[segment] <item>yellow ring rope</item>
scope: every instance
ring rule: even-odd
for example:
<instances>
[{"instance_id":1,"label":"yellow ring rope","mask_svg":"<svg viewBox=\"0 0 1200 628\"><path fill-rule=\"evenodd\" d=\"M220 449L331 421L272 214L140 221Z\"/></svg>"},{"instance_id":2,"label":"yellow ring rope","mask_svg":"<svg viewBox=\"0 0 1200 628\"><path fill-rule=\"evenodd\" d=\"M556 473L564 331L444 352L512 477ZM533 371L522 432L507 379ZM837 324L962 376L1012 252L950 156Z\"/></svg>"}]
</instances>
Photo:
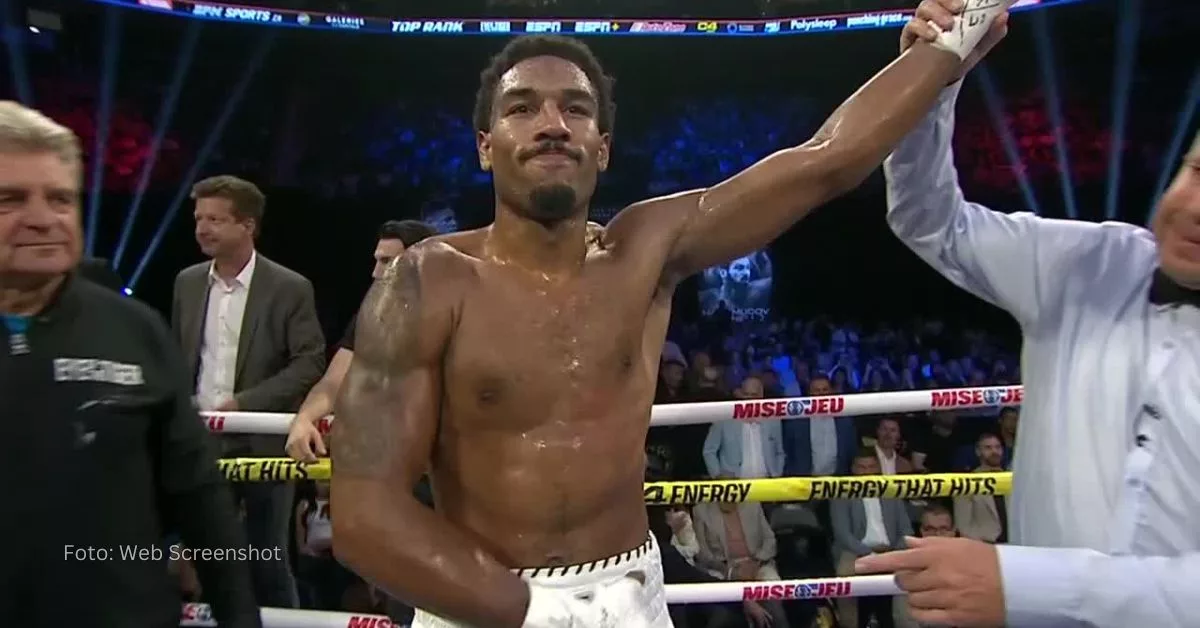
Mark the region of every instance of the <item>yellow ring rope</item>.
<instances>
[{"instance_id":1,"label":"yellow ring rope","mask_svg":"<svg viewBox=\"0 0 1200 628\"><path fill-rule=\"evenodd\" d=\"M1010 495L1012 478L1010 472L912 475L774 478L770 479L646 483L643 487L646 504L686 504L716 502L793 502L838 499L876 498L899 499L921 499L945 497ZM222 474L231 482L274 482L296 480L328 480L331 476L330 460L326 458L314 463L301 463L288 458L234 458L218 460Z\"/></svg>"}]
</instances>

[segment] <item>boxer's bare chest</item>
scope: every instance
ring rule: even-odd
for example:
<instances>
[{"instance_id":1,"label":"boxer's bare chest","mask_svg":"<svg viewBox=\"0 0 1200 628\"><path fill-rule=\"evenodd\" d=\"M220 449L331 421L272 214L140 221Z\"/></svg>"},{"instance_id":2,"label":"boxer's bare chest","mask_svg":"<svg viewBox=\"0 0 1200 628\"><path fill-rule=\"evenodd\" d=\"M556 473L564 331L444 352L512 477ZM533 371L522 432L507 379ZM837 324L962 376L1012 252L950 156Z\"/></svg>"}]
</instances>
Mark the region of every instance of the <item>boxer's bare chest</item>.
<instances>
[{"instance_id":1,"label":"boxer's bare chest","mask_svg":"<svg viewBox=\"0 0 1200 628\"><path fill-rule=\"evenodd\" d=\"M637 276L619 263L602 261L587 266L579 276L565 281L554 281L502 268L480 266L478 280L464 299L446 363L444 387L456 421L487 421L492 428L520 430L551 422L567 424L621 414L617 407L639 406L638 398L652 395L655 370L670 307L656 302L653 282ZM501 426L494 421L503 416Z\"/></svg>"}]
</instances>

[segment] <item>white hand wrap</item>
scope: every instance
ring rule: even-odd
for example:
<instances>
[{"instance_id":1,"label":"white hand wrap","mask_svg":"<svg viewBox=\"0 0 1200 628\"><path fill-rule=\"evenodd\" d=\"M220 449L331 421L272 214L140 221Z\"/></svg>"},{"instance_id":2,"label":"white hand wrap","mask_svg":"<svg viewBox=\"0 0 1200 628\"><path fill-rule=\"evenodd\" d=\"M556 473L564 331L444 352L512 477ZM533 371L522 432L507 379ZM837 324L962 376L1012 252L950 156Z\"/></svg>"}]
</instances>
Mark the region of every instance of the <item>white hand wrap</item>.
<instances>
[{"instance_id":1,"label":"white hand wrap","mask_svg":"<svg viewBox=\"0 0 1200 628\"><path fill-rule=\"evenodd\" d=\"M985 35L996 18L1014 4L1016 0L965 0L965 6L962 12L954 17L954 26L949 32L943 31L933 22L928 23L941 33L933 45L955 54L964 61Z\"/></svg>"}]
</instances>

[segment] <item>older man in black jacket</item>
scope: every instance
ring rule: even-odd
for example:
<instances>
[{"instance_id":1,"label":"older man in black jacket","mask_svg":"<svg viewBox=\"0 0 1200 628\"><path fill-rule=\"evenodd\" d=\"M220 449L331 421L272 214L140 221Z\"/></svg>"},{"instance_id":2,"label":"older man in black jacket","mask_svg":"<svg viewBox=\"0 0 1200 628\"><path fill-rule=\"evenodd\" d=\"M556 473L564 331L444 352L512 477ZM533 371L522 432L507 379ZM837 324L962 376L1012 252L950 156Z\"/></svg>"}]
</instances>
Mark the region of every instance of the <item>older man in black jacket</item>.
<instances>
[{"instance_id":1,"label":"older man in black jacket","mask_svg":"<svg viewBox=\"0 0 1200 628\"><path fill-rule=\"evenodd\" d=\"M0 451L10 471L0 537L9 541L0 564L0 626L172 627L179 625L180 597L166 569L170 553L162 547L165 535L177 532L191 548L213 550L195 565L221 628L262 626L250 584L249 559L253 558L242 533L229 491L218 471L214 444L191 405L184 364L164 322L147 307L80 278L80 149L75 134L39 113L12 102L0 102L0 334L0 413L6 432Z\"/></svg>"}]
</instances>

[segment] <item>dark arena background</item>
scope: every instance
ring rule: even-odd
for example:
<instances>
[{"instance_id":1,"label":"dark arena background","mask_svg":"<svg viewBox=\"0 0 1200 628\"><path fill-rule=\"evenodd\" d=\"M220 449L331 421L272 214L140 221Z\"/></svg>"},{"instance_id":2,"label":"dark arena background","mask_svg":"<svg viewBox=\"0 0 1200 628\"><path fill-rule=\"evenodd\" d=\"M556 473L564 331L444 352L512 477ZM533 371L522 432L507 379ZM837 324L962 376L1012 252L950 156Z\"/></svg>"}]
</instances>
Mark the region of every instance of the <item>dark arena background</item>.
<instances>
[{"instance_id":1,"label":"dark arena background","mask_svg":"<svg viewBox=\"0 0 1200 628\"><path fill-rule=\"evenodd\" d=\"M841 101L897 54L898 37L917 0L261 0L254 7L179 0L4 0L3 96L36 107L77 132L87 152L84 212L88 254L111 263L130 295L169 315L174 278L183 267L203 259L193 235L191 184L204 177L228 173L257 183L268 196L258 251L311 279L326 339L337 340L369 287L376 230L387 219L423 219L446 231L484 226L492 219L491 177L479 170L470 115L481 69L513 33L548 32L582 36L617 80L613 167L602 177L591 219L603 223L631 201L717 182L778 149L803 142ZM1146 223L1196 130L1200 88L1200 2L1172 0L1021 0L1012 17L1010 35L967 79L959 101L954 153L966 197L995 209L1082 220ZM837 392L1018 384L1019 331L1008 315L952 286L909 252L887 229L883 177L878 171L861 188L817 211L763 251L691 278L678 293L669 337L688 363L703 348L722 371L722 400L744 375L765 368L788 372L779 390L795 397L813 372L834 373ZM301 587L340 586L340 610L381 611L381 600L369 587L303 581ZM779 558L782 577L829 574L792 545ZM681 469L701 444L666 437L650 447ZM786 610L793 626L831 620L804 602ZM716 311L721 298L734 299L732 313ZM862 435L874 436L874 424L859 423ZM315 609L317 593L300 600Z\"/></svg>"}]
</instances>

